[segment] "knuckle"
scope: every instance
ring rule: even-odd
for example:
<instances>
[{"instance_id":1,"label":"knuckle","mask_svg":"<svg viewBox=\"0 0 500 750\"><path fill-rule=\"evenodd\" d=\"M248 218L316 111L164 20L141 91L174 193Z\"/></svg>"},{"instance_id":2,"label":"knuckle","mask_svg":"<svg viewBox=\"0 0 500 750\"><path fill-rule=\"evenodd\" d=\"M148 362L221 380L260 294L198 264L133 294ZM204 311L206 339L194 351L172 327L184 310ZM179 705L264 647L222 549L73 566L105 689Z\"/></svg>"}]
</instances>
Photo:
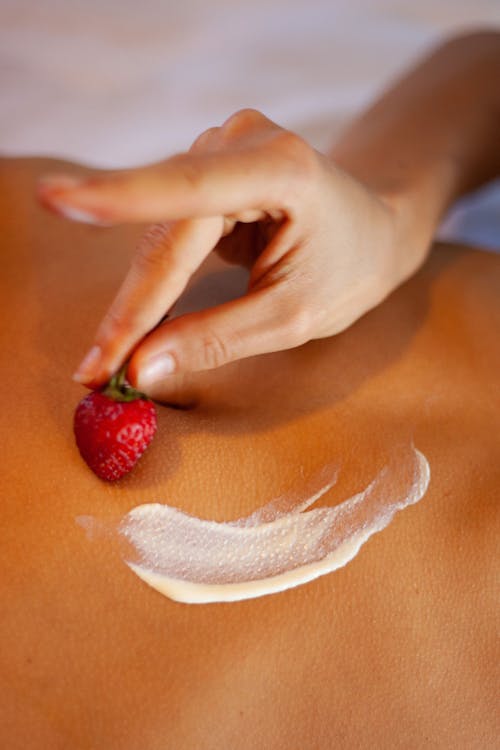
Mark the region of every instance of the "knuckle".
<instances>
[{"instance_id":1,"label":"knuckle","mask_svg":"<svg viewBox=\"0 0 500 750\"><path fill-rule=\"evenodd\" d=\"M129 287L134 284L145 282L157 282L168 277L172 288L179 286L183 287L196 268L196 264L190 258L189 252L183 252L189 240L191 230L189 221L178 221L152 226L142 238L138 246L131 265L131 273Z\"/></svg>"},{"instance_id":2,"label":"knuckle","mask_svg":"<svg viewBox=\"0 0 500 750\"><path fill-rule=\"evenodd\" d=\"M276 136L276 140L281 148L287 151L295 153L295 152L300 153L304 147L310 148L300 136L293 132L288 130L282 129Z\"/></svg>"},{"instance_id":3,"label":"knuckle","mask_svg":"<svg viewBox=\"0 0 500 750\"><path fill-rule=\"evenodd\" d=\"M161 243L165 243L169 238L171 231L171 224L167 222L162 223L158 223L150 225L141 236L138 246L138 250L145 250L151 247L156 246Z\"/></svg>"},{"instance_id":4,"label":"knuckle","mask_svg":"<svg viewBox=\"0 0 500 750\"><path fill-rule=\"evenodd\" d=\"M132 268L140 278L169 270L172 263L172 257L176 242L182 238L182 232L185 222L167 222L162 224L156 224L149 227L141 238L132 262Z\"/></svg>"},{"instance_id":5,"label":"knuckle","mask_svg":"<svg viewBox=\"0 0 500 750\"><path fill-rule=\"evenodd\" d=\"M258 110L251 108L243 108L232 114L224 123L222 127L226 135L229 134L235 134L258 124L268 122L267 118Z\"/></svg>"},{"instance_id":6,"label":"knuckle","mask_svg":"<svg viewBox=\"0 0 500 750\"><path fill-rule=\"evenodd\" d=\"M300 306L292 312L287 321L287 331L288 337L294 346L300 345L307 342L312 338L314 321L312 312L307 306Z\"/></svg>"},{"instance_id":7,"label":"knuckle","mask_svg":"<svg viewBox=\"0 0 500 750\"><path fill-rule=\"evenodd\" d=\"M233 358L233 352L227 340L212 332L211 332L202 337L201 344L202 369L214 369L232 360Z\"/></svg>"},{"instance_id":8,"label":"knuckle","mask_svg":"<svg viewBox=\"0 0 500 750\"><path fill-rule=\"evenodd\" d=\"M315 178L319 171L319 160L317 152L302 138L296 134L290 131L282 130L275 136L274 143L274 147L278 149L282 157L292 169L294 178L301 182L308 181Z\"/></svg>"},{"instance_id":9,"label":"knuckle","mask_svg":"<svg viewBox=\"0 0 500 750\"><path fill-rule=\"evenodd\" d=\"M112 306L106 313L98 330L97 337L102 344L119 339L121 338L126 331L122 315Z\"/></svg>"},{"instance_id":10,"label":"knuckle","mask_svg":"<svg viewBox=\"0 0 500 750\"><path fill-rule=\"evenodd\" d=\"M170 169L174 168L180 180L184 180L187 188L197 192L202 187L206 177L203 161L199 156L191 151L179 154L172 157L165 163L166 169Z\"/></svg>"},{"instance_id":11,"label":"knuckle","mask_svg":"<svg viewBox=\"0 0 500 750\"><path fill-rule=\"evenodd\" d=\"M195 140L192 145L190 149L191 152L195 152L200 151L214 145L217 142L220 131L220 127L211 127L206 130L199 135Z\"/></svg>"},{"instance_id":12,"label":"knuckle","mask_svg":"<svg viewBox=\"0 0 500 750\"><path fill-rule=\"evenodd\" d=\"M164 270L168 260L168 247L164 243L160 247L156 246L143 247L138 250L134 258L132 265L136 275L140 278L148 277L153 274L156 275Z\"/></svg>"},{"instance_id":13,"label":"knuckle","mask_svg":"<svg viewBox=\"0 0 500 750\"><path fill-rule=\"evenodd\" d=\"M186 160L183 165L182 174L189 188L194 191L198 191L202 188L205 176L201 165L195 161L188 161Z\"/></svg>"}]
</instances>

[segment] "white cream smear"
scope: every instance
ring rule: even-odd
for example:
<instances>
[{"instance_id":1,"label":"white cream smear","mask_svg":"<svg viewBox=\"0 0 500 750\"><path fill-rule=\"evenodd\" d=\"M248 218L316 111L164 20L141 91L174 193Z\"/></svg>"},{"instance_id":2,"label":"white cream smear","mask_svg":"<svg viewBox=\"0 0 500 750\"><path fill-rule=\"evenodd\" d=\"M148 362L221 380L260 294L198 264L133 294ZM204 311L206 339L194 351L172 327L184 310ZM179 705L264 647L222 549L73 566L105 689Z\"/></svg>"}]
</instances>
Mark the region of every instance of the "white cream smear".
<instances>
[{"instance_id":1,"label":"white cream smear","mask_svg":"<svg viewBox=\"0 0 500 750\"><path fill-rule=\"evenodd\" d=\"M307 508L332 487L336 480L337 470L331 466L322 471L323 486L306 499L295 494L278 498L247 517L231 522L217 522L198 518L163 504L146 504L135 507L122 520L117 530L131 543L137 561L126 560L127 565L146 583L171 599L187 603L203 603L241 600L278 592L307 582L341 567L354 558L363 544L375 533L385 528L397 512L421 499L429 484L430 470L427 458L417 450L407 448L398 452L366 489L334 507L322 507L305 512Z\"/></svg>"}]
</instances>

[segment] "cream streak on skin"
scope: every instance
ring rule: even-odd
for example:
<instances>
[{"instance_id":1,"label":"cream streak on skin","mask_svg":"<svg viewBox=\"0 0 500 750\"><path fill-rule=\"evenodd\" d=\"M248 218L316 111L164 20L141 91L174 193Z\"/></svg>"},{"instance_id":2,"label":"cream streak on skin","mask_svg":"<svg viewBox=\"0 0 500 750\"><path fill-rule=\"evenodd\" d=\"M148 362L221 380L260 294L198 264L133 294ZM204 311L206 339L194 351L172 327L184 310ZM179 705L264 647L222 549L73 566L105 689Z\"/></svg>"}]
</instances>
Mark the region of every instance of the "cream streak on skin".
<instances>
[{"instance_id":1,"label":"cream streak on skin","mask_svg":"<svg viewBox=\"0 0 500 750\"><path fill-rule=\"evenodd\" d=\"M192 603L229 602L257 597L281 591L307 582L343 566L355 557L363 544L375 533L385 528L397 512L415 503L424 496L430 480L430 468L424 454L412 448L405 448L397 453L366 489L336 506L305 510L336 483L337 468L329 465L309 485L309 490L322 479L323 485L304 500L296 493L292 496L278 498L249 516L233 522L217 522L196 518L170 506L159 504L146 504L135 507L122 520L117 529L135 549L137 560L126 559L126 563L142 580L161 593L179 602Z\"/></svg>"}]
</instances>

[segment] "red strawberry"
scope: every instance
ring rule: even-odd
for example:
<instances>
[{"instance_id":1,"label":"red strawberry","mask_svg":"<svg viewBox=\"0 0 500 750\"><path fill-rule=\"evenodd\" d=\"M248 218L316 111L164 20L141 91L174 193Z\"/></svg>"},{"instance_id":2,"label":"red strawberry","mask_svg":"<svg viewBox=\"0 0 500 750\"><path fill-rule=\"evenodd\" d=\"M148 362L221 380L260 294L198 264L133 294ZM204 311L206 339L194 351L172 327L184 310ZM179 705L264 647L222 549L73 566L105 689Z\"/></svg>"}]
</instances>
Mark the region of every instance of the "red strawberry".
<instances>
[{"instance_id":1,"label":"red strawberry","mask_svg":"<svg viewBox=\"0 0 500 750\"><path fill-rule=\"evenodd\" d=\"M102 479L109 481L117 480L130 471L152 441L157 427L156 413L154 403L124 382L124 367L121 372L113 378L104 390L90 393L79 402L74 417L74 432L78 448L83 458L95 474Z\"/></svg>"}]
</instances>

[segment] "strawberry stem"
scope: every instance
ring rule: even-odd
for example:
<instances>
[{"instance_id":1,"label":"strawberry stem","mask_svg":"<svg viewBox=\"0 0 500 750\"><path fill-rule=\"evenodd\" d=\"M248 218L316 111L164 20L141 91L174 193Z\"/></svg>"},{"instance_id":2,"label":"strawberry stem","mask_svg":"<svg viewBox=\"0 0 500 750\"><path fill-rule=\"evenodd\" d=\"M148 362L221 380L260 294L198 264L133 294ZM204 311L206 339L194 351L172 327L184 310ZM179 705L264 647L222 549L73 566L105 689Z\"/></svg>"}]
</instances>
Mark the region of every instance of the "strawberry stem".
<instances>
[{"instance_id":1,"label":"strawberry stem","mask_svg":"<svg viewBox=\"0 0 500 750\"><path fill-rule=\"evenodd\" d=\"M125 363L118 372L114 374L107 385L102 389L102 393L113 400L123 402L130 402L139 399L149 400L146 395L140 392L131 386L126 379L126 374L128 363Z\"/></svg>"}]
</instances>

